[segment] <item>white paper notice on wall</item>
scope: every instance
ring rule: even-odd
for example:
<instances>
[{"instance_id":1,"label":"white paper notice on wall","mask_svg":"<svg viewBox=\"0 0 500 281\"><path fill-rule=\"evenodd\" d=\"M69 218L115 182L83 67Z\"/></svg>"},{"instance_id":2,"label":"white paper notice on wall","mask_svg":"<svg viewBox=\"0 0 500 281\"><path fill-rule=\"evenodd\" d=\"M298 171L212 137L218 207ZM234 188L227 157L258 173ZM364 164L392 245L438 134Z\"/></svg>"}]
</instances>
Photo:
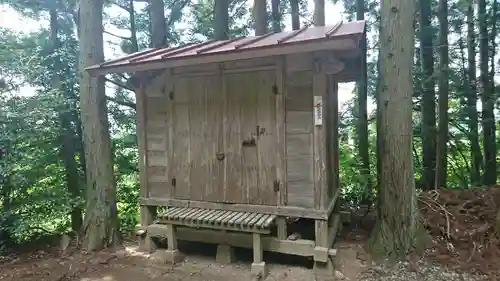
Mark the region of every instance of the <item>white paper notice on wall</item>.
<instances>
[{"instance_id":1,"label":"white paper notice on wall","mask_svg":"<svg viewBox=\"0 0 500 281\"><path fill-rule=\"evenodd\" d=\"M314 96L314 124L315 126L319 126L323 125L323 100L322 96Z\"/></svg>"}]
</instances>

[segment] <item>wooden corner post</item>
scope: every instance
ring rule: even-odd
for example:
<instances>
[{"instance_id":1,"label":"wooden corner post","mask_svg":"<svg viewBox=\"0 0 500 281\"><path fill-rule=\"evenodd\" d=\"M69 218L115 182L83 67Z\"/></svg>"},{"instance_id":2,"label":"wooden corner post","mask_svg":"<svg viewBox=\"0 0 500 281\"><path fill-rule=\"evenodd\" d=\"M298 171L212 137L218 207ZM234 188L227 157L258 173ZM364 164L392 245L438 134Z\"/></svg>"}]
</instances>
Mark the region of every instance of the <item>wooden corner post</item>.
<instances>
[{"instance_id":1,"label":"wooden corner post","mask_svg":"<svg viewBox=\"0 0 500 281\"><path fill-rule=\"evenodd\" d=\"M285 81L286 77L286 60L284 56L277 57L276 65L275 90L275 102L276 126L277 140L276 167L277 179L279 186L278 206L282 206L287 205L287 199L286 182L287 184L286 173L287 170L285 157L286 153L286 139L285 135L286 131L285 115L286 91ZM283 240L287 239L287 226L286 217L276 217L277 229L277 233L278 239Z\"/></svg>"},{"instance_id":2,"label":"wooden corner post","mask_svg":"<svg viewBox=\"0 0 500 281\"><path fill-rule=\"evenodd\" d=\"M146 101L144 85L141 84L141 87L135 91L136 97L136 132L138 145L139 161L140 196L143 198L148 198L147 163L147 159L146 128ZM153 206L146 206L140 205L140 220L141 230L145 230L153 221L156 215L157 208ZM152 252L157 248L154 242L147 234L141 236L140 245L141 250Z\"/></svg>"},{"instance_id":3,"label":"wooden corner post","mask_svg":"<svg viewBox=\"0 0 500 281\"><path fill-rule=\"evenodd\" d=\"M323 56L315 56L313 80L313 171L314 175L313 179L314 183L314 195L315 209L324 210L327 208L328 193L327 178L327 146L326 139L328 127L325 109L328 102L327 95L327 75L323 66Z\"/></svg>"},{"instance_id":4,"label":"wooden corner post","mask_svg":"<svg viewBox=\"0 0 500 281\"><path fill-rule=\"evenodd\" d=\"M319 210L327 210L330 202L329 187L331 180L329 154L331 149L330 144L326 141L331 141L331 135L329 138L329 133L331 133L331 112L327 112L331 109L331 99L329 96L329 78L325 70L324 65L325 58L321 55L317 55L314 62L313 87L313 142L314 160L313 164L314 176L314 194L315 208ZM330 247L329 242L331 233L329 231L329 222L327 218L326 220L315 220L315 227L314 270L316 275L328 275L333 273L333 264L329 252Z\"/></svg>"}]
</instances>

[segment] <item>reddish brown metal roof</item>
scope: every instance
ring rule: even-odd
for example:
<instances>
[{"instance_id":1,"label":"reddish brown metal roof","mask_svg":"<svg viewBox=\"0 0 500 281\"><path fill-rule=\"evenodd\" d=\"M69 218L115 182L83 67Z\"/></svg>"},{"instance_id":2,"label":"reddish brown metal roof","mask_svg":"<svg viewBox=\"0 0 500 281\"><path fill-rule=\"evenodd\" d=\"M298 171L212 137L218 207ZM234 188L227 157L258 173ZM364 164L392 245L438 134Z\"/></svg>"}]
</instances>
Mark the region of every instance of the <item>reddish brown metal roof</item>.
<instances>
[{"instance_id":1,"label":"reddish brown metal roof","mask_svg":"<svg viewBox=\"0 0 500 281\"><path fill-rule=\"evenodd\" d=\"M276 33L270 33L260 36L239 37L220 41L210 40L196 44L192 43L177 47L157 49L149 49L86 68L95 75L117 72L132 72L159 69L183 65L192 65L210 62L220 62L228 60L244 59L284 54L288 54L327 49L358 48L358 41L365 33L365 21L353 21L344 23L340 22L331 26L310 27L306 26L299 30ZM334 44L346 39L351 40L353 44Z\"/></svg>"}]
</instances>

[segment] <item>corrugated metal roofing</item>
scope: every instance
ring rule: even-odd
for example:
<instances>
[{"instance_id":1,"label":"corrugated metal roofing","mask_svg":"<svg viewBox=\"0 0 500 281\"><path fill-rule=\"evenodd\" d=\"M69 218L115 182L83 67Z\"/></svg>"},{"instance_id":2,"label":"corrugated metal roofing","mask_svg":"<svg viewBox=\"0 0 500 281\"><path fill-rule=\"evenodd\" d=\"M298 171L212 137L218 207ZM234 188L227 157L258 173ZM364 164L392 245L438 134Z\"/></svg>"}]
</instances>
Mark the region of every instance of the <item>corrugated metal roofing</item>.
<instances>
[{"instance_id":1,"label":"corrugated metal roofing","mask_svg":"<svg viewBox=\"0 0 500 281\"><path fill-rule=\"evenodd\" d=\"M193 43L176 47L157 49L148 49L116 59L112 60L87 68L87 70L101 74L107 73L148 70L148 64L155 63L156 67L152 67L151 70L160 68L157 62L167 61L226 54L241 53L252 50L280 49L287 46L334 40L338 40L346 37L355 39L356 46L358 41L364 33L365 29L365 21L354 21L345 23L340 22L331 26L325 26L311 27L305 26L301 29L297 30L277 33L270 33L259 36L239 37L221 41L209 40L202 43ZM256 54L251 57L267 56L264 54ZM143 66L139 69L134 69L134 67L139 65ZM191 64L198 64L194 60ZM300 48L295 51L300 53ZM222 62L225 57L220 57Z\"/></svg>"}]
</instances>

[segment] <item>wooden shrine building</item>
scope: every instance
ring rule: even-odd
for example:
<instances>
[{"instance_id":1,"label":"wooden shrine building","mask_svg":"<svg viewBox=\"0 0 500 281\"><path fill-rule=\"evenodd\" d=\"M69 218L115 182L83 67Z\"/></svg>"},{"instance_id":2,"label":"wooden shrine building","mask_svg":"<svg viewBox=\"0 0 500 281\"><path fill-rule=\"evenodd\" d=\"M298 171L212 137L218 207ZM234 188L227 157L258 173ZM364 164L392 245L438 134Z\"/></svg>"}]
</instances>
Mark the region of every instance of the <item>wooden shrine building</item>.
<instances>
[{"instance_id":1,"label":"wooden shrine building","mask_svg":"<svg viewBox=\"0 0 500 281\"><path fill-rule=\"evenodd\" d=\"M299 30L218 41L210 40L202 43L162 49L150 49L87 68L92 75L103 75L111 73L131 73L136 78L137 134L139 147L141 224L146 235L144 242L153 250L152 236L167 238L168 248L164 253L167 260L174 261L179 259L177 239L218 244L217 260L230 262L233 247L254 248L253 273L265 275L266 267L262 254L264 250L314 258L316 269L330 268L331 258L337 252L332 248L339 225L339 212L336 205L340 190L339 178L338 83L361 80L366 53L364 46L365 21L336 23L332 26L306 27ZM315 239L288 239L287 218L302 218L315 220ZM167 206L166 211L157 215L155 209L160 206Z\"/></svg>"}]
</instances>

